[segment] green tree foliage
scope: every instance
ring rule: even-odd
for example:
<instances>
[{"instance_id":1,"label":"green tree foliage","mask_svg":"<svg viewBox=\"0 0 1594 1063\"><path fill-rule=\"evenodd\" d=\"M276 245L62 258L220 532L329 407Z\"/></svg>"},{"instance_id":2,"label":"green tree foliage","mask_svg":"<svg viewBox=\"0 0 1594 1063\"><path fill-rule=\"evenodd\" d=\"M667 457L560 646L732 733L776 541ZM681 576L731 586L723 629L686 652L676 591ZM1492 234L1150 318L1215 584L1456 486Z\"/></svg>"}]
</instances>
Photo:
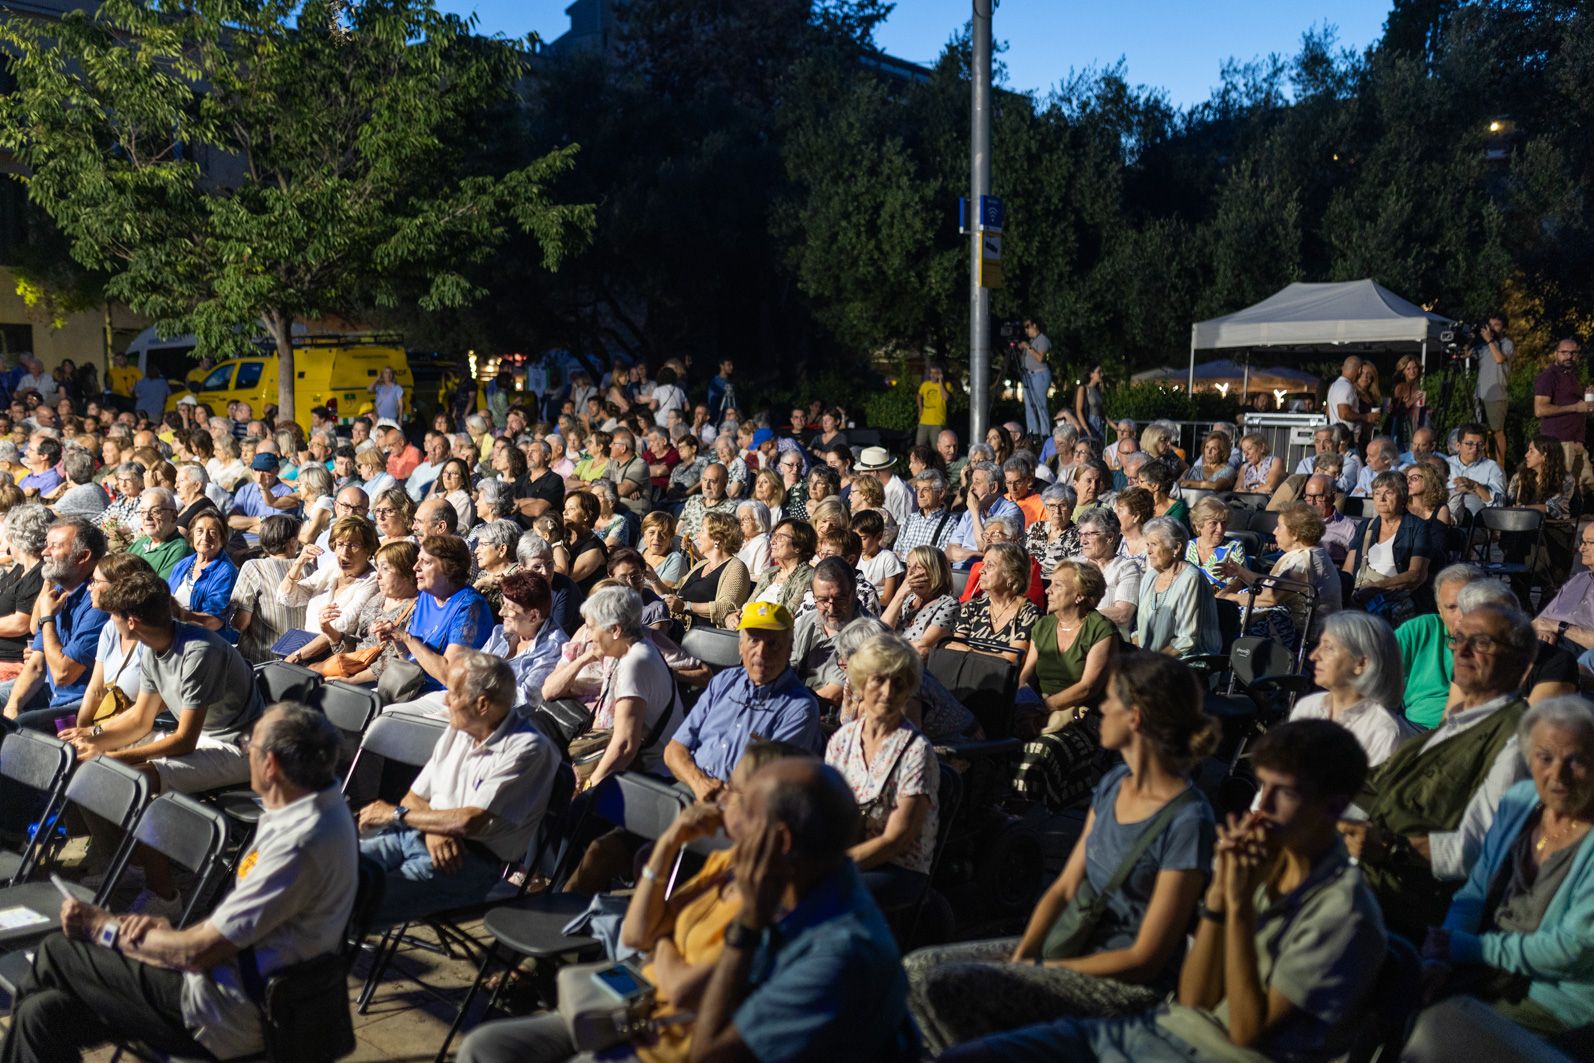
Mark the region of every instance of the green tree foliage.
<instances>
[{"instance_id":1,"label":"green tree foliage","mask_svg":"<svg viewBox=\"0 0 1594 1063\"><path fill-rule=\"evenodd\" d=\"M574 159L569 146L509 171L489 172L444 147L453 129L506 99L522 67L519 51L504 42L474 37L459 19L438 13L429 0L369 0L346 6L333 0L199 0L183 4L106 0L91 14L72 12L55 24L16 16L0 20L0 39L14 54L15 91L0 99L0 145L24 160L29 197L55 220L80 264L112 274L105 289L171 332L193 331L207 350L223 354L248 346L262 324L274 340L279 360L280 414L293 417L293 323L329 311L393 304L410 294L426 309L464 305L483 292L462 268L489 255L514 229L533 236L544 269L552 269L590 226L591 210L554 201L548 186Z\"/></svg>"}]
</instances>

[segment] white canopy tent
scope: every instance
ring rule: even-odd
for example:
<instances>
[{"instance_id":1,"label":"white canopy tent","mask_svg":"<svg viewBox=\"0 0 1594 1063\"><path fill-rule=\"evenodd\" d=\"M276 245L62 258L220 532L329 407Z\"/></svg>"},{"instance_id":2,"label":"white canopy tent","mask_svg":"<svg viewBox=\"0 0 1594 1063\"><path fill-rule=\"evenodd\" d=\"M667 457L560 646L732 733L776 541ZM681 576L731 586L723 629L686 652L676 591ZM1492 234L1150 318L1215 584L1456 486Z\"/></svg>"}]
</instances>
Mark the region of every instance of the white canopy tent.
<instances>
[{"instance_id":1,"label":"white canopy tent","mask_svg":"<svg viewBox=\"0 0 1594 1063\"><path fill-rule=\"evenodd\" d=\"M1412 304L1369 279L1326 283L1293 283L1263 301L1232 314L1196 323L1192 326L1188 386L1194 390L1196 350L1275 347L1319 348L1333 346L1385 347L1397 344L1419 346L1424 364L1430 341L1438 343L1439 333L1450 325L1450 319Z\"/></svg>"}]
</instances>

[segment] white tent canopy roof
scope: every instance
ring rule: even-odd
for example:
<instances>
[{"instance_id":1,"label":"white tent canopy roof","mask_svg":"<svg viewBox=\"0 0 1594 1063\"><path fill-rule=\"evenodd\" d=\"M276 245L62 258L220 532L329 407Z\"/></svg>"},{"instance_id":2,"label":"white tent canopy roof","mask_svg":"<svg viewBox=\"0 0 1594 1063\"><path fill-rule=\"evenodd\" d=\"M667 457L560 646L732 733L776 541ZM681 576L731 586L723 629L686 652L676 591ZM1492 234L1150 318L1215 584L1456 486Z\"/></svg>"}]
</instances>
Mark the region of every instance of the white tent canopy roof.
<instances>
[{"instance_id":1,"label":"white tent canopy roof","mask_svg":"<svg viewBox=\"0 0 1594 1063\"><path fill-rule=\"evenodd\" d=\"M1369 279L1328 283L1293 283L1263 301L1232 314L1196 323L1192 327L1192 349L1244 348L1272 346L1326 346L1338 344L1423 343L1436 337L1450 323L1448 318L1424 310Z\"/></svg>"}]
</instances>

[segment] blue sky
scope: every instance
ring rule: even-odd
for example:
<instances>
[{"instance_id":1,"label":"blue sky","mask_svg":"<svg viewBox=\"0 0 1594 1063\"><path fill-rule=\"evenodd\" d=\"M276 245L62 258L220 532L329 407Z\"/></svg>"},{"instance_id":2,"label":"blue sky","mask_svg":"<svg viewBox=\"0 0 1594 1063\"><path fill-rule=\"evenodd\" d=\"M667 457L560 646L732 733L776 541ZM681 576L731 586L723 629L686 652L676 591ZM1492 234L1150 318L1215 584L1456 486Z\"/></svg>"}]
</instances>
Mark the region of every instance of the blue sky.
<instances>
[{"instance_id":1,"label":"blue sky","mask_svg":"<svg viewBox=\"0 0 1594 1063\"><path fill-rule=\"evenodd\" d=\"M1326 24L1337 28L1340 45L1360 50L1378 40L1391 0L1122 0L1105 4L1066 0L1002 0L994 16L995 37L1009 45L1003 56L1011 88L1044 92L1062 80L1070 70L1111 64L1124 58L1130 83L1162 87L1177 106L1203 101L1218 81L1222 63L1228 58L1247 60L1275 53L1294 55L1304 30ZM970 17L970 0L901 0L877 38L887 53L923 63L934 59L950 36ZM550 41L568 28L564 0L438 0L444 10L477 13L483 32L520 36L534 30Z\"/></svg>"}]
</instances>

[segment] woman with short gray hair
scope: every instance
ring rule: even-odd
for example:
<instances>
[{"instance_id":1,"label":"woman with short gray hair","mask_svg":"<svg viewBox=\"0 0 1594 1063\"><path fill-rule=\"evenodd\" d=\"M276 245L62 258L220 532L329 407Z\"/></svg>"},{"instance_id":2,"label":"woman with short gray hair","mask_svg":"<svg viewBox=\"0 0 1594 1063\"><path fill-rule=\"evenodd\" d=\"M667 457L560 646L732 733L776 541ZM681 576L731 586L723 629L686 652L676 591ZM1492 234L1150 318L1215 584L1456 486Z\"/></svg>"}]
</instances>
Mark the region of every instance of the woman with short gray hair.
<instances>
[{"instance_id":1,"label":"woman with short gray hair","mask_svg":"<svg viewBox=\"0 0 1594 1063\"><path fill-rule=\"evenodd\" d=\"M756 581L771 564L769 536L772 526L770 511L764 502L756 500L747 500L738 504L735 511L736 518L743 536L743 543L736 555L747 568L750 578Z\"/></svg>"},{"instance_id":2,"label":"woman with short gray hair","mask_svg":"<svg viewBox=\"0 0 1594 1063\"><path fill-rule=\"evenodd\" d=\"M1026 532L1024 541L1027 553L1039 564L1042 576L1049 579L1052 572L1061 561L1078 553L1080 548L1079 531L1072 518L1078 495L1073 487L1063 483L1054 483L1041 492L1043 518L1032 523Z\"/></svg>"},{"instance_id":3,"label":"woman with short gray hair","mask_svg":"<svg viewBox=\"0 0 1594 1063\"><path fill-rule=\"evenodd\" d=\"M15 680L22 670L23 650L31 640L28 627L35 600L42 586L42 555L49 527L54 518L47 507L38 503L22 503L6 512L3 523L5 538L14 564L0 575L0 601L11 605L0 617L0 622L19 632L14 636L0 636L0 681Z\"/></svg>"},{"instance_id":4,"label":"woman with short gray hair","mask_svg":"<svg viewBox=\"0 0 1594 1063\"><path fill-rule=\"evenodd\" d=\"M138 533L140 523L137 517L138 500L146 484L146 470L144 465L137 461L126 461L117 467L112 483L115 489L115 497L94 522L109 535L119 531L124 539L129 540Z\"/></svg>"},{"instance_id":5,"label":"woman with short gray hair","mask_svg":"<svg viewBox=\"0 0 1594 1063\"><path fill-rule=\"evenodd\" d=\"M593 730L613 729L611 739L586 784L589 790L611 775L631 769L662 775L664 749L680 718L680 701L672 672L644 631L642 621L643 601L636 591L620 584L596 588L580 608L586 627L571 640L573 645L586 645L586 649L555 668L543 685L544 698L562 697L587 665L607 657L615 662L604 681L594 712Z\"/></svg>"},{"instance_id":6,"label":"woman with short gray hair","mask_svg":"<svg viewBox=\"0 0 1594 1063\"><path fill-rule=\"evenodd\" d=\"M1223 646L1212 588L1198 568L1183 559L1188 539L1183 524L1171 517L1158 517L1146 522L1143 530L1149 566L1141 583L1133 642L1142 649L1177 656L1220 653Z\"/></svg>"},{"instance_id":7,"label":"woman with short gray hair","mask_svg":"<svg viewBox=\"0 0 1594 1063\"><path fill-rule=\"evenodd\" d=\"M1417 732L1399 712L1405 687L1399 646L1387 622L1362 612L1339 612L1325 619L1320 639L1310 658L1314 669L1314 680L1324 691L1303 697L1295 706L1290 719L1325 719L1341 725L1354 735L1367 754L1370 766L1376 767L1389 758L1399 744Z\"/></svg>"},{"instance_id":8,"label":"woman with short gray hair","mask_svg":"<svg viewBox=\"0 0 1594 1063\"><path fill-rule=\"evenodd\" d=\"M1096 565L1102 572L1106 582L1106 590L1096 610L1116 625L1122 640L1131 638L1144 570L1144 559L1119 552L1121 536L1120 524L1112 507L1102 506L1081 514L1077 522L1081 546L1079 557Z\"/></svg>"},{"instance_id":9,"label":"woman with short gray hair","mask_svg":"<svg viewBox=\"0 0 1594 1063\"><path fill-rule=\"evenodd\" d=\"M476 485L475 502L478 518L485 523L510 519L515 511L511 485L497 479L485 478ZM475 535L479 538L479 528Z\"/></svg>"},{"instance_id":10,"label":"woman with short gray hair","mask_svg":"<svg viewBox=\"0 0 1594 1063\"><path fill-rule=\"evenodd\" d=\"M516 551L523 534L522 528L512 520L496 519L477 527L474 538L474 552L479 572L473 585L487 600L496 617L502 607L502 596L500 586L502 580L520 568L516 558Z\"/></svg>"},{"instance_id":11,"label":"woman with short gray hair","mask_svg":"<svg viewBox=\"0 0 1594 1063\"><path fill-rule=\"evenodd\" d=\"M1479 1057L1479 1043L1518 1047L1512 1058L1532 1058L1549 1039L1594 1024L1594 980L1586 961L1594 944L1594 852L1588 840L1594 821L1594 704L1578 696L1547 698L1522 715L1517 737L1530 777L1504 792L1466 881L1453 898L1442 928L1429 929L1422 956L1453 984L1433 987L1459 992L1421 1013L1401 1058L1423 1062Z\"/></svg>"}]
</instances>

